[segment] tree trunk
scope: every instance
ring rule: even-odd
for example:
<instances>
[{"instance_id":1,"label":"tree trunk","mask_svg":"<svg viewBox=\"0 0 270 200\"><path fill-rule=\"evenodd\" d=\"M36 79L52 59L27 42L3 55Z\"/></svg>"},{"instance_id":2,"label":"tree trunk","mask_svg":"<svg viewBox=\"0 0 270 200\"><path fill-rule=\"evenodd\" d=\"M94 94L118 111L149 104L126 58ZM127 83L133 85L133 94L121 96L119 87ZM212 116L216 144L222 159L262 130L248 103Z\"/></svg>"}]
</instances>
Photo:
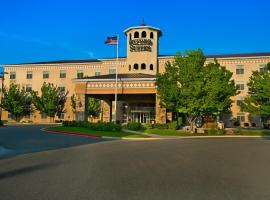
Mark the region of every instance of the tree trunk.
<instances>
[{"instance_id":1,"label":"tree trunk","mask_svg":"<svg viewBox=\"0 0 270 200\"><path fill-rule=\"evenodd\" d=\"M189 124L191 128L191 133L194 133L194 122L196 118L195 116L189 116L188 119Z\"/></svg>"}]
</instances>

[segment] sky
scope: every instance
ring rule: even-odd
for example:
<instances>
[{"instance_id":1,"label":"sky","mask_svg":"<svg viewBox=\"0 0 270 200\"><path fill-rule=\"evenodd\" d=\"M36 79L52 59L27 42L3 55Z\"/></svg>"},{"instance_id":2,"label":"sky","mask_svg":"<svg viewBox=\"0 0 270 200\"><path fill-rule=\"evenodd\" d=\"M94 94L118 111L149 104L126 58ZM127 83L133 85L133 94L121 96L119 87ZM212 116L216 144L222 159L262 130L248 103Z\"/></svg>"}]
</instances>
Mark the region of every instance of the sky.
<instances>
[{"instance_id":1,"label":"sky","mask_svg":"<svg viewBox=\"0 0 270 200\"><path fill-rule=\"evenodd\" d=\"M116 56L115 47L103 44L107 36L120 35L120 56L126 56L126 38L123 32L128 27L140 25L143 18L147 26L148 25L160 28L164 34L160 39L160 55L173 55L178 51L190 50L200 48L207 54L270 52L270 17L269 12L270 4L269 0L191 0L131 0L127 1L83 0L0 0L0 64L9 64L31 62L62 60L109 58Z\"/></svg>"}]
</instances>

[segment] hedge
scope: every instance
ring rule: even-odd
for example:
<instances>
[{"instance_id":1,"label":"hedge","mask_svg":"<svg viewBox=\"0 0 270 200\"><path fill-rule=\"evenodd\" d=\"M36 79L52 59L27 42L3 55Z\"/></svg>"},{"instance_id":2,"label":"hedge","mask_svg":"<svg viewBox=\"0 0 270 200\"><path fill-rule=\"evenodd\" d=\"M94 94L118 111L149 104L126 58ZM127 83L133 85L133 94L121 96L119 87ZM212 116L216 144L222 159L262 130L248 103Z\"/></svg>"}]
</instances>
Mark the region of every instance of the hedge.
<instances>
[{"instance_id":1,"label":"hedge","mask_svg":"<svg viewBox=\"0 0 270 200\"><path fill-rule=\"evenodd\" d=\"M103 122L93 123L82 121L63 121L62 125L66 127L80 127L87 128L91 130L100 131L120 131L121 129L121 125L119 124L115 124L111 122Z\"/></svg>"}]
</instances>

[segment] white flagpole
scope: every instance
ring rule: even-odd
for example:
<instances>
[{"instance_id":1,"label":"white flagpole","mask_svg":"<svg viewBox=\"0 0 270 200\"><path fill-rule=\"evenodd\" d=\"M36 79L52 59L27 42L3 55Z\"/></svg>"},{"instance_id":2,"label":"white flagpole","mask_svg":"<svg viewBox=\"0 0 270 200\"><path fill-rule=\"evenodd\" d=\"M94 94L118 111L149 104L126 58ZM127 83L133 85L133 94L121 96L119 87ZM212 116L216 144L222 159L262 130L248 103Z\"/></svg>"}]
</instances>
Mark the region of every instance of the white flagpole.
<instances>
[{"instance_id":1,"label":"white flagpole","mask_svg":"<svg viewBox=\"0 0 270 200\"><path fill-rule=\"evenodd\" d=\"M117 46L116 50L117 58L116 70L115 74L116 72L115 87L115 114L114 119L115 117L114 121L115 125L117 122L117 94L118 90L117 92L118 88L118 62L119 58L118 60L119 55L118 57L119 45L119 36L117 33Z\"/></svg>"}]
</instances>

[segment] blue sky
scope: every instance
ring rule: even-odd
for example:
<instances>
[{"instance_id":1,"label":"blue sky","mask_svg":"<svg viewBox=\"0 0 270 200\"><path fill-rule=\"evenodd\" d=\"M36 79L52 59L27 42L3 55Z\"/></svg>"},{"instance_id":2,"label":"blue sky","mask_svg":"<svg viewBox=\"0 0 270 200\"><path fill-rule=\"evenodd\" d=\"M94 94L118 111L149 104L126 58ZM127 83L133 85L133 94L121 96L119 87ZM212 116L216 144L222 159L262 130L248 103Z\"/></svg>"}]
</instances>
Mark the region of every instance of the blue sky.
<instances>
[{"instance_id":1,"label":"blue sky","mask_svg":"<svg viewBox=\"0 0 270 200\"><path fill-rule=\"evenodd\" d=\"M123 30L131 26L140 25L143 17L146 24L158 27L164 32L160 40L160 54L172 55L177 51L188 49L202 48L206 54L260 52L270 52L270 17L269 13L270 1L266 0L225 0L185 1L181 0L151 1L142 0L120 1L64 0L0 0L0 64L58 60L69 59L89 59L115 57L115 47L104 45L105 37L120 33L120 56L126 56L126 40Z\"/></svg>"}]
</instances>

